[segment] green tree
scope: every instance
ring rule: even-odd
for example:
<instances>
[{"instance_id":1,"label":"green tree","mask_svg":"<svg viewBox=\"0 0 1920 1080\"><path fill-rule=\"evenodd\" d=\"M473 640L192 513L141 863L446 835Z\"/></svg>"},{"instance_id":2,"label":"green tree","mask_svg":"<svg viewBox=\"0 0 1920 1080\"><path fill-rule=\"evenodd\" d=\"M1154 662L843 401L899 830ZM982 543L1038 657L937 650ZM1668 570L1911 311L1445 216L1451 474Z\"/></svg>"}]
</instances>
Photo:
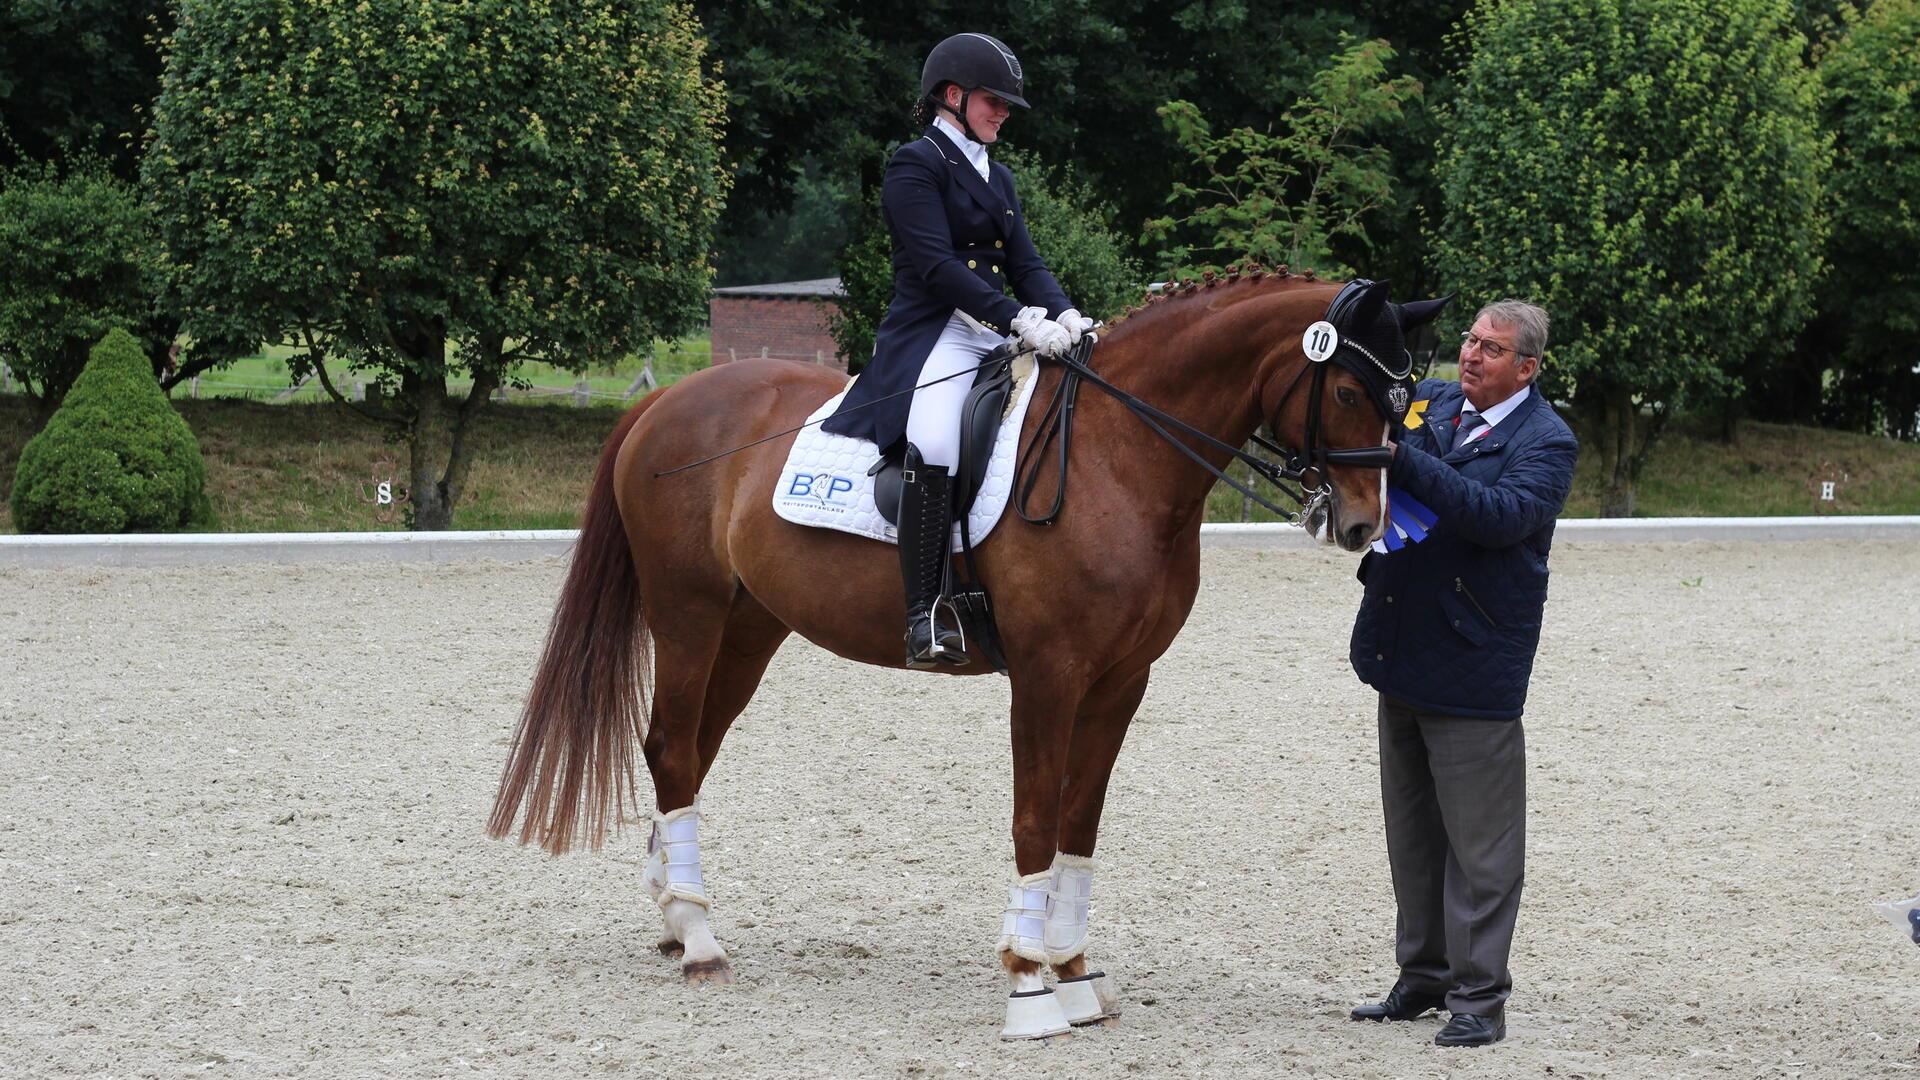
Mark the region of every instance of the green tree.
<instances>
[{"instance_id":1,"label":"green tree","mask_svg":"<svg viewBox=\"0 0 1920 1080\"><path fill-rule=\"evenodd\" d=\"M1920 434L1920 273L1913 256L1920 248L1920 4L1914 0L1880 0L1827 54L1819 68L1824 126L1835 140L1831 184L1834 225L1827 253L1832 268L1821 295L1822 316L1815 331L1802 338L1803 353L1815 362L1814 392L1829 384L1826 419L1860 430L1879 432L1910 441ZM1817 377L1830 369L1837 376L1830 380Z\"/></svg>"},{"instance_id":2,"label":"green tree","mask_svg":"<svg viewBox=\"0 0 1920 1080\"><path fill-rule=\"evenodd\" d=\"M131 185L114 177L102 159L82 155L64 172L53 163L26 163L0 173L0 286L0 360L18 376L43 418L59 404L87 362L90 347L112 327L137 328L146 320L150 306L155 243L152 220Z\"/></svg>"},{"instance_id":3,"label":"green tree","mask_svg":"<svg viewBox=\"0 0 1920 1080\"><path fill-rule=\"evenodd\" d=\"M1503 295L1530 298L1547 308L1556 328L1544 370L1547 391L1570 398L1594 423L1608 487L1603 514L1631 515L1634 480L1667 415L1678 405L1718 401L1738 383L1733 373L1749 357L1784 348L1809 314L1826 226L1820 190L1828 153L1815 124L1815 91L1785 0L1505 0L1477 9L1465 22L1473 51L1457 103L1447 119L1438 169L1446 217L1437 247L1443 277L1464 294L1465 308Z\"/></svg>"},{"instance_id":4,"label":"green tree","mask_svg":"<svg viewBox=\"0 0 1920 1080\"><path fill-rule=\"evenodd\" d=\"M292 4L279 0L185 0L172 38L146 171L171 256L168 284L197 350L223 359L279 339L297 342L296 375L313 372L334 399L385 425L408 444L415 528L447 528L471 465L470 434L490 395L530 359L578 371L696 325L704 316L712 272L706 257L727 184L717 155L724 92L700 70L705 43L688 8L671 0L470 0L371 0ZM365 373L381 390L377 401L349 402L336 377L341 366Z\"/></svg>"},{"instance_id":5,"label":"green tree","mask_svg":"<svg viewBox=\"0 0 1920 1080\"><path fill-rule=\"evenodd\" d=\"M871 359L877 328L892 301L894 273L891 262L891 241L883 220L879 191L876 187L864 198L851 235L839 256L839 272L842 294L828 320L829 330L849 373L859 374Z\"/></svg>"},{"instance_id":6,"label":"green tree","mask_svg":"<svg viewBox=\"0 0 1920 1080\"><path fill-rule=\"evenodd\" d=\"M1410 76L1387 78L1386 69L1395 52L1382 40L1353 43L1313 79L1304 96L1281 116L1279 133L1243 127L1215 137L1196 105L1174 100L1157 111L1193 163L1196 178L1175 182L1167 201L1188 211L1148 221L1145 240L1168 243L1160 257L1177 275L1249 261L1320 269L1337 276L1353 276L1353 268L1335 259L1334 243L1343 237L1367 248L1366 214L1392 203L1390 159L1386 147L1359 142L1369 131L1402 118L1405 105L1420 98L1421 88Z\"/></svg>"},{"instance_id":7,"label":"green tree","mask_svg":"<svg viewBox=\"0 0 1920 1080\"><path fill-rule=\"evenodd\" d=\"M1214 122L1225 126L1263 125L1305 90L1314 73L1344 47L1342 34L1391 37L1415 50L1450 23L1461 0L1435 5L1367 4L1321 0L1309 4L1155 3L1150 0L1105 0L1098 4L1042 4L985 0L961 12L950 5L868 0L804 0L800 2L700 0L696 5L724 67L730 94L727 155L739 168L738 187L722 228L722 250L749 244L777 225L802 182L809 157L836 171L851 190L844 205L850 216L878 184L887 147L897 143L917 92L921 63L931 46L956 30L984 30L1004 39L1022 59L1032 110L1019 112L1003 132L1006 142L1037 152L1049 162L1067 162L1112 205L1133 253L1142 222L1163 212L1167 189L1187 165L1172 135L1153 119L1153 109L1174 98L1192 101ZM1423 241L1416 231L1395 234L1416 254ZM1415 144L1422 158L1430 156L1431 138Z\"/></svg>"},{"instance_id":8,"label":"green tree","mask_svg":"<svg viewBox=\"0 0 1920 1080\"><path fill-rule=\"evenodd\" d=\"M1144 296L1146 283L1139 262L1128 254L1126 241L1112 204L1070 165L1042 166L1037 155L1010 146L996 155L1019 177L1021 206L1036 246L1070 298L1086 316L1099 320L1110 319Z\"/></svg>"},{"instance_id":9,"label":"green tree","mask_svg":"<svg viewBox=\"0 0 1920 1080\"><path fill-rule=\"evenodd\" d=\"M21 450L10 499L15 526L23 533L104 533L166 531L211 525L203 464L194 435L160 390L139 342L127 330L113 329L99 342L60 409Z\"/></svg>"},{"instance_id":10,"label":"green tree","mask_svg":"<svg viewBox=\"0 0 1920 1080\"><path fill-rule=\"evenodd\" d=\"M78 154L105 157L114 175L129 182L137 178L141 137L148 124L150 106L158 92L161 64L159 41L173 26L172 0L8 0L0 5L0 133L0 164L57 160Z\"/></svg>"},{"instance_id":11,"label":"green tree","mask_svg":"<svg viewBox=\"0 0 1920 1080\"><path fill-rule=\"evenodd\" d=\"M727 224L736 232L718 237L715 282L721 286L815 279L833 275L839 253L849 239L859 195L858 178L842 170L834 170L817 158L807 160L795 185L791 205L784 209L769 209L770 203L730 215ZM730 203L741 203L737 188Z\"/></svg>"},{"instance_id":12,"label":"green tree","mask_svg":"<svg viewBox=\"0 0 1920 1080\"><path fill-rule=\"evenodd\" d=\"M1145 293L1139 264L1127 253L1125 240L1114 226L1115 210L1069 168L1050 170L1040 166L1034 155L996 146L992 155L1015 171L1022 212L1039 251L1071 300L1089 317L1105 320ZM844 295L829 326L850 371L858 373L872 354L874 332L893 297L893 276L890 240L883 223L879 200L870 196L841 259L840 273Z\"/></svg>"}]
</instances>

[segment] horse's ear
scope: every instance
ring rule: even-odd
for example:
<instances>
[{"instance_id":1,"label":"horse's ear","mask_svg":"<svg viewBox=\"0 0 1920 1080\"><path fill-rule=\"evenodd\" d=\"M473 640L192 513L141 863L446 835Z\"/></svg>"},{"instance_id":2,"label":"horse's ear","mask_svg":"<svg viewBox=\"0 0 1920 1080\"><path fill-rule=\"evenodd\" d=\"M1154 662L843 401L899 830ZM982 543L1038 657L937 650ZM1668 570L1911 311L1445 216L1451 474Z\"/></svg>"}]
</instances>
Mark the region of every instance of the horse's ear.
<instances>
[{"instance_id":1,"label":"horse's ear","mask_svg":"<svg viewBox=\"0 0 1920 1080\"><path fill-rule=\"evenodd\" d=\"M1420 301L1413 301L1403 305L1394 305L1402 332L1409 331L1432 320L1456 298L1454 293L1439 298Z\"/></svg>"},{"instance_id":2,"label":"horse's ear","mask_svg":"<svg viewBox=\"0 0 1920 1080\"><path fill-rule=\"evenodd\" d=\"M1373 326L1388 303L1388 282L1384 281L1369 282L1363 287L1358 296L1354 298L1348 325L1356 327Z\"/></svg>"}]
</instances>

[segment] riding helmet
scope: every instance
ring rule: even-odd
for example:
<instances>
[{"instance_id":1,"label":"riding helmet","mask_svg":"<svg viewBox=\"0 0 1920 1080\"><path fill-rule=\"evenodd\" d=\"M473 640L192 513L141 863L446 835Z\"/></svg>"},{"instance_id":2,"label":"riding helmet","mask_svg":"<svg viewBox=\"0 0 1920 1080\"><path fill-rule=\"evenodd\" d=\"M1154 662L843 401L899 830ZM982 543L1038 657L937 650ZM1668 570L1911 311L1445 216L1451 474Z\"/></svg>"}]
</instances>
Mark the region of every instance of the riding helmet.
<instances>
[{"instance_id":1,"label":"riding helmet","mask_svg":"<svg viewBox=\"0 0 1920 1080\"><path fill-rule=\"evenodd\" d=\"M923 68L921 90L922 96L931 96L942 83L951 82L966 90L985 90L1015 106L1029 108L1023 96L1023 70L1013 52L997 38L982 33L963 33L951 36L939 43L928 55Z\"/></svg>"}]
</instances>

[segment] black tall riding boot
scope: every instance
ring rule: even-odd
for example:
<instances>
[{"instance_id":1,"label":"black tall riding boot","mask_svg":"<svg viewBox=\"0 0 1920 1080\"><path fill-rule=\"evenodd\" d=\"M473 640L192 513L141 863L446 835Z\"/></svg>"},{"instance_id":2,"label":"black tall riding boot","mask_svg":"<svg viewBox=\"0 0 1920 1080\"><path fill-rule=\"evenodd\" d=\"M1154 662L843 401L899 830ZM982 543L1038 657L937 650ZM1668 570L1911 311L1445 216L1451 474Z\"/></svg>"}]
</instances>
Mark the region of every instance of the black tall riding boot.
<instances>
[{"instance_id":1,"label":"black tall riding boot","mask_svg":"<svg viewBox=\"0 0 1920 1080\"><path fill-rule=\"evenodd\" d=\"M916 448L908 444L903 469L897 532L907 606L906 667L927 669L941 662L963 666L967 661L960 632L952 623L955 614L949 606L938 604L951 562L950 552L952 519L951 480L947 467L923 464Z\"/></svg>"}]
</instances>

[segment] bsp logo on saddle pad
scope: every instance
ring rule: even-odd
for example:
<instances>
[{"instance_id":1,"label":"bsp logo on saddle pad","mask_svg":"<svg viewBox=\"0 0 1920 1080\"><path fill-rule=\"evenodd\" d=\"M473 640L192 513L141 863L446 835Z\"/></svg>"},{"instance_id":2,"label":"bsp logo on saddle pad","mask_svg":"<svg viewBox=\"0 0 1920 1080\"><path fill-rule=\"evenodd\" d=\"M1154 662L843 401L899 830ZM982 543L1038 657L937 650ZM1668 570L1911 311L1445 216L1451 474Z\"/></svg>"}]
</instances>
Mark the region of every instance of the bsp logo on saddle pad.
<instances>
[{"instance_id":1,"label":"bsp logo on saddle pad","mask_svg":"<svg viewBox=\"0 0 1920 1080\"><path fill-rule=\"evenodd\" d=\"M782 500L799 500L810 508L829 513L845 512L855 506L856 481L851 477L832 472L816 473L794 470L784 478L786 487L782 494Z\"/></svg>"}]
</instances>

